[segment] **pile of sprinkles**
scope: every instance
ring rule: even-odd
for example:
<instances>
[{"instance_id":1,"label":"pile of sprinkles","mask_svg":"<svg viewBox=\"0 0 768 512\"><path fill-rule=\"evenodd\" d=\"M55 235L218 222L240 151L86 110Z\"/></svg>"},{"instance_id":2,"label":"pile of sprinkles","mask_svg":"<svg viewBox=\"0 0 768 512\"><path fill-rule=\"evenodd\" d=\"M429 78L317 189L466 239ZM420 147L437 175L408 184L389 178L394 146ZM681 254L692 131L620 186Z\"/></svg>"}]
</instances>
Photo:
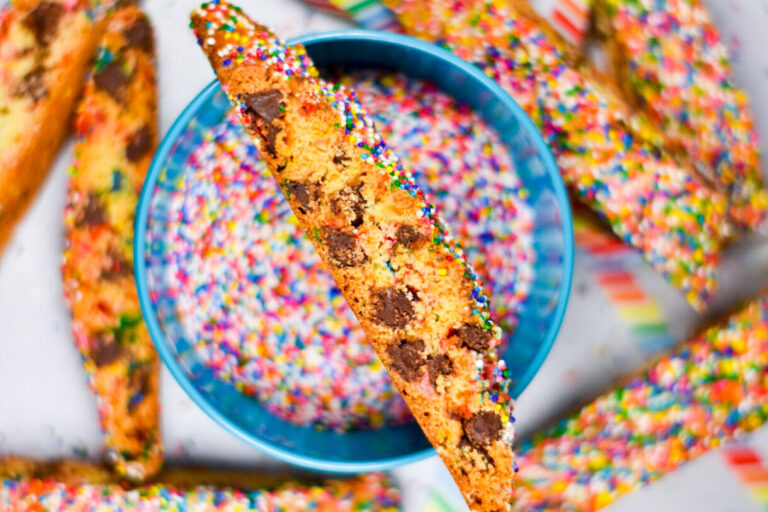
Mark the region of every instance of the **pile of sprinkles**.
<instances>
[{"instance_id":1,"label":"pile of sprinkles","mask_svg":"<svg viewBox=\"0 0 768 512\"><path fill-rule=\"evenodd\" d=\"M538 20L508 0L464 0L458 3L439 0L384 0L393 9L408 33L440 43L464 59L476 64L499 83L526 111L537 125L556 157L563 177L578 199L602 216L623 241L640 251L651 266L684 292L691 305L699 310L704 309L716 287L715 268L719 259L721 243L730 230L726 197L706 185L692 168L679 165L656 146L658 133L647 133L650 125L636 123L623 102L617 101L613 93L575 66L570 51Z\"/></svg>"},{"instance_id":2,"label":"pile of sprinkles","mask_svg":"<svg viewBox=\"0 0 768 512\"><path fill-rule=\"evenodd\" d=\"M93 484L71 485L51 479L0 479L0 510L69 510L73 511L100 510L128 510L144 512L196 510L231 512L248 510L262 512L282 511L289 512L301 512L309 510L351 512L365 511L376 512L395 512L400 510L400 495L383 474L371 473L347 482L341 481L330 481L321 486L286 485L273 491L253 490L242 490L204 486L179 488L154 484L128 490L118 484Z\"/></svg>"},{"instance_id":3,"label":"pile of sprinkles","mask_svg":"<svg viewBox=\"0 0 768 512\"><path fill-rule=\"evenodd\" d=\"M768 367L768 297L763 297L751 303L722 326L709 329L699 337L685 344L675 353L661 360L640 376L602 396L574 415L522 444L518 461L520 468L515 506L520 510L593 510L605 507L621 495L646 485L728 440L758 428L768 420L768 382L765 377Z\"/></svg>"},{"instance_id":4,"label":"pile of sprinkles","mask_svg":"<svg viewBox=\"0 0 768 512\"><path fill-rule=\"evenodd\" d=\"M167 290L200 358L221 378L235 384L242 392L257 397L272 413L296 424L312 424L337 430L376 427L410 421L410 414L330 275L326 272L288 205L233 112L209 133L190 158L183 178L168 205L173 221L166 231L166 271L178 285ZM464 245L468 258L489 285L496 316L508 336L514 329L522 305L529 294L534 256L532 244L533 214L505 146L479 116L431 84L399 75L373 71L339 75L340 80L355 87L366 110L375 112L377 126L413 170L416 180L425 185Z\"/></svg>"},{"instance_id":5,"label":"pile of sprinkles","mask_svg":"<svg viewBox=\"0 0 768 512\"><path fill-rule=\"evenodd\" d=\"M596 0L595 4L602 26L611 27L606 36L615 40L615 56L622 61L621 69L617 69L617 78L637 101L663 129L669 143L693 162L701 173L724 188L733 201L731 212L740 223L753 228L765 220L768 195L763 187L759 166L758 141L746 94L733 84L727 49L707 9L700 0L662 0L656 1L618 0Z\"/></svg>"}]
</instances>

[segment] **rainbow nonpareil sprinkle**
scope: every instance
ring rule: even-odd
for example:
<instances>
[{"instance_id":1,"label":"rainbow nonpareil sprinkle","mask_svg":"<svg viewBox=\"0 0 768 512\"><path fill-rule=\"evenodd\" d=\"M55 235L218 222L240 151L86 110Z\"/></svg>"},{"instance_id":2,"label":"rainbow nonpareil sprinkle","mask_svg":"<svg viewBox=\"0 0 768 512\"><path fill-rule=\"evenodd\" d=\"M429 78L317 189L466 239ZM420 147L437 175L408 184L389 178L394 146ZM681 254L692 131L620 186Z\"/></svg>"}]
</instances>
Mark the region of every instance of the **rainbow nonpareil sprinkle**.
<instances>
[{"instance_id":1,"label":"rainbow nonpareil sprinkle","mask_svg":"<svg viewBox=\"0 0 768 512\"><path fill-rule=\"evenodd\" d=\"M518 461L520 469L516 505L519 510L595 510L608 505L621 495L644 486L724 442L763 425L768 419L768 296L751 303L722 326L712 328L655 364L640 376L604 395L552 428L523 443Z\"/></svg>"},{"instance_id":2,"label":"rainbow nonpareil sprinkle","mask_svg":"<svg viewBox=\"0 0 768 512\"><path fill-rule=\"evenodd\" d=\"M577 198L602 216L621 239L641 252L651 266L684 292L690 303L697 309L704 309L716 287L715 271L723 239L729 231L728 206L725 196L707 187L693 170L679 165L644 138L644 134L632 121L624 104L616 100L612 92L571 64L573 55L536 19L506 0L387 0L409 33L441 44L463 58L478 65L493 78L526 110L548 142L556 158L562 174Z\"/></svg>"},{"instance_id":3,"label":"rainbow nonpareil sprinkle","mask_svg":"<svg viewBox=\"0 0 768 512\"><path fill-rule=\"evenodd\" d=\"M325 271L283 197L236 118L232 114L206 137L189 161L184 180L170 202L171 217L177 220L168 227L166 240L169 259L167 270L179 285L169 292L191 338L197 340L197 354L222 378L235 384L245 393L256 396L272 413L298 424L313 424L338 430L395 424L410 420L410 414L329 274ZM494 312L507 333L513 332L522 303L527 299L533 274L532 211L525 201L527 195L502 144L478 115L429 84L399 75L366 72L338 76L340 81L356 87L361 103L375 115L377 126L410 165L418 182L425 184L464 245L471 262L486 279L495 305Z\"/></svg>"}]
</instances>

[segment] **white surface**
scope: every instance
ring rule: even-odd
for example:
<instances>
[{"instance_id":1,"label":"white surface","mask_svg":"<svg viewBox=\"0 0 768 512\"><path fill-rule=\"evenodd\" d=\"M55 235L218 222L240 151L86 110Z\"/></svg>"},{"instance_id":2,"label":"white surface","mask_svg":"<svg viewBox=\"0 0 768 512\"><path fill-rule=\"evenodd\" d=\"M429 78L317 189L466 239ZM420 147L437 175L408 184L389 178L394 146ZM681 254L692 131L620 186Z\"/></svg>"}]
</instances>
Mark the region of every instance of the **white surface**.
<instances>
[{"instance_id":1,"label":"white surface","mask_svg":"<svg viewBox=\"0 0 768 512\"><path fill-rule=\"evenodd\" d=\"M62 298L59 269L62 246L62 216L67 168L70 163L71 145L63 149L48 181L0 262L0 454L11 452L39 456L101 455L101 441L95 405L87 388L70 332L69 320ZM598 391L617 376L642 362L649 355L631 339L597 288L583 257L578 256L574 288L563 328L553 353L519 402L517 414L522 431L529 431ZM144 5L157 28L160 69L161 130L167 130L182 108L214 77L187 27L188 14L197 0L145 0ZM163 434L169 458L264 467L280 464L235 439L195 407L165 369L162 376ZM614 510L682 510L744 511L758 510L715 452L660 482L617 503ZM737 34L737 79L750 89L760 123L768 130L768 97L762 94L768 81L768 0L709 0L727 34ZM347 27L345 22L304 6L296 0L242 0L243 7L286 37L310 32ZM768 252L765 246L731 256L726 266L725 292L718 304L726 308L735 297L747 298L768 281ZM407 511L422 510L430 487L458 496L442 465L433 459L395 471L404 488ZM663 281L638 263L645 288L663 297L668 317L680 337L701 321ZM768 433L762 431L755 436L756 448L768 454Z\"/></svg>"}]
</instances>

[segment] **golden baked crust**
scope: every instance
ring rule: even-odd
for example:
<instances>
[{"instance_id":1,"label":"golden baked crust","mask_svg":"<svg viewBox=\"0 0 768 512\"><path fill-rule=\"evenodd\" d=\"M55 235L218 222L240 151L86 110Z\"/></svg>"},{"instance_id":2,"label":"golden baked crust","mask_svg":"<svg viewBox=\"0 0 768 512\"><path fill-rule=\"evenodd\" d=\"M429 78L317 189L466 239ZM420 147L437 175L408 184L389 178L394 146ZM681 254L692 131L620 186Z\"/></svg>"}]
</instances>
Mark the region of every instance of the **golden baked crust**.
<instances>
[{"instance_id":1,"label":"golden baked crust","mask_svg":"<svg viewBox=\"0 0 768 512\"><path fill-rule=\"evenodd\" d=\"M193 29L231 100L240 107L241 118L325 264L336 281L419 424L444 461L473 511L500 511L508 509L513 483L513 470L511 401L504 365L497 356L500 332L490 317L480 282L424 195L382 141L351 91L321 81L302 47L286 48L268 31L225 2L211 2L192 12Z\"/></svg>"},{"instance_id":2,"label":"golden baked crust","mask_svg":"<svg viewBox=\"0 0 768 512\"><path fill-rule=\"evenodd\" d=\"M157 100L153 33L150 23L136 6L120 8L110 19L77 112L76 127L79 139L75 147L75 162L71 170L65 215L66 245L62 268L65 294L72 313L75 342L82 354L91 386L98 398L100 416L111 460L119 474L134 480L143 480L158 471L162 462L158 394L159 367L158 358L141 314L133 274L133 226L138 197L157 144Z\"/></svg>"},{"instance_id":3,"label":"golden baked crust","mask_svg":"<svg viewBox=\"0 0 768 512\"><path fill-rule=\"evenodd\" d=\"M12 6L0 7L0 252L9 240L17 223L23 215L46 176L54 157L68 132L72 112L81 89L88 64L94 53L102 28L102 23L92 21L86 13L85 2L50 1L14 2Z\"/></svg>"}]
</instances>

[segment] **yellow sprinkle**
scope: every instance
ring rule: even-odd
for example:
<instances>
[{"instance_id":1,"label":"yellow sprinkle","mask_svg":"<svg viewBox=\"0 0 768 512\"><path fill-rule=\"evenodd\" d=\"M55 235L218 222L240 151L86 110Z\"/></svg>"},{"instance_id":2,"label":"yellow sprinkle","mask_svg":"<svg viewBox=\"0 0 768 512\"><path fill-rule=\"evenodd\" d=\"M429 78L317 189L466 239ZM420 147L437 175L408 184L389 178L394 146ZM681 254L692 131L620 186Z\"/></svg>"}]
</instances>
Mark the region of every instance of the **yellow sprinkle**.
<instances>
[{"instance_id":1,"label":"yellow sprinkle","mask_svg":"<svg viewBox=\"0 0 768 512\"><path fill-rule=\"evenodd\" d=\"M606 491L603 491L595 497L595 508L599 509L605 507L610 504L613 500L612 496Z\"/></svg>"}]
</instances>

